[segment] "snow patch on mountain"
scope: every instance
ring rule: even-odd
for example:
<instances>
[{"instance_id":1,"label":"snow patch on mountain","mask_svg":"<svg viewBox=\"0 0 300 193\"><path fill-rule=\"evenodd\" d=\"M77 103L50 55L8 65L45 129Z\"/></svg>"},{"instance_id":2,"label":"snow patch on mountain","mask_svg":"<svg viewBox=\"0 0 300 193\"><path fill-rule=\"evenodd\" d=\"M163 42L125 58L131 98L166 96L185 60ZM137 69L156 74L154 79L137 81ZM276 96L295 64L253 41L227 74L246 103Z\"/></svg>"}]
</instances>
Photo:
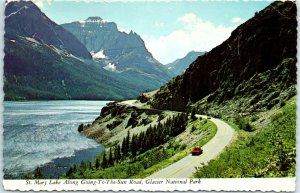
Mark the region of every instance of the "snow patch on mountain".
<instances>
[{"instance_id":1,"label":"snow patch on mountain","mask_svg":"<svg viewBox=\"0 0 300 193\"><path fill-rule=\"evenodd\" d=\"M113 22L111 22L106 20L101 19L103 18L97 17L89 17L89 18L85 20L79 21L81 27L87 27L85 26L91 24L95 24L99 27L105 27L107 23L108 24Z\"/></svg>"},{"instance_id":2,"label":"snow patch on mountain","mask_svg":"<svg viewBox=\"0 0 300 193\"><path fill-rule=\"evenodd\" d=\"M110 62L107 66L103 67L104 69L108 71L117 72L117 69L115 64L111 63Z\"/></svg>"},{"instance_id":3,"label":"snow patch on mountain","mask_svg":"<svg viewBox=\"0 0 300 193\"><path fill-rule=\"evenodd\" d=\"M36 39L29 37L25 37L25 39L31 42L38 44L40 44L40 41L39 43Z\"/></svg>"},{"instance_id":4,"label":"snow patch on mountain","mask_svg":"<svg viewBox=\"0 0 300 193\"><path fill-rule=\"evenodd\" d=\"M94 59L103 59L107 58L104 54L104 50L100 50L99 52L95 53L92 51L91 54Z\"/></svg>"},{"instance_id":5,"label":"snow patch on mountain","mask_svg":"<svg viewBox=\"0 0 300 193\"><path fill-rule=\"evenodd\" d=\"M14 15L19 14L21 13L19 12L25 8L24 7L20 8L20 9L16 11L11 13L7 16L4 18L8 18Z\"/></svg>"}]
</instances>

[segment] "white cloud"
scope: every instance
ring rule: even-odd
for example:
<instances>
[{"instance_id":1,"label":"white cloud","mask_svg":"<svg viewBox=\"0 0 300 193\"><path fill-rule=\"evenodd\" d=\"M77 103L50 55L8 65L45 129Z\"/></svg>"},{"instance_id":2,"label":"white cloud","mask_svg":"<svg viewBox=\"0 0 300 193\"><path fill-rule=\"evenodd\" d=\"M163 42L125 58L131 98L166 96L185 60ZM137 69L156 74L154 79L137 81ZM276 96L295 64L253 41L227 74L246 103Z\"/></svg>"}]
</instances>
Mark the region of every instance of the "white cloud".
<instances>
[{"instance_id":1,"label":"white cloud","mask_svg":"<svg viewBox=\"0 0 300 193\"><path fill-rule=\"evenodd\" d=\"M205 21L198 17L193 13L187 13L176 20L181 23L184 29L177 30L165 36L160 36L159 38L151 37L142 37L145 41L147 47L156 59L165 64L173 61L181 57L184 57L188 52L193 50L198 51L209 51L213 48L220 44L228 38L235 27L225 27L221 25L216 26L216 25L209 21Z\"/></svg>"},{"instance_id":2,"label":"white cloud","mask_svg":"<svg viewBox=\"0 0 300 193\"><path fill-rule=\"evenodd\" d=\"M46 4L50 5L53 0L32 0L39 8L43 8L45 5Z\"/></svg>"},{"instance_id":3,"label":"white cloud","mask_svg":"<svg viewBox=\"0 0 300 193\"><path fill-rule=\"evenodd\" d=\"M181 22L184 26L184 27L188 29L188 30L197 25L198 22L202 22L201 18L199 18L193 13L188 13L178 18L177 21Z\"/></svg>"},{"instance_id":4,"label":"white cloud","mask_svg":"<svg viewBox=\"0 0 300 193\"><path fill-rule=\"evenodd\" d=\"M236 23L239 24L244 22L245 21L238 17L234 17L236 18L232 18L231 21L232 23Z\"/></svg>"}]
</instances>

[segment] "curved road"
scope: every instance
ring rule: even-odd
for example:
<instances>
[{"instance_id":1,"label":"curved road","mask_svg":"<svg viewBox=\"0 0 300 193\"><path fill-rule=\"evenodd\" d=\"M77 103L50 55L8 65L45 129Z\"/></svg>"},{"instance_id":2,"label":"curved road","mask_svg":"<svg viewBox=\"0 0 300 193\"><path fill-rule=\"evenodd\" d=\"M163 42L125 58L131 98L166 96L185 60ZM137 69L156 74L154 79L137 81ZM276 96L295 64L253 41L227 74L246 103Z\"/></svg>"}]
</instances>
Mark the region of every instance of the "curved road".
<instances>
[{"instance_id":1,"label":"curved road","mask_svg":"<svg viewBox=\"0 0 300 193\"><path fill-rule=\"evenodd\" d=\"M192 156L191 154L169 166L151 175L146 178L191 178L196 169L195 167L200 167L204 164L217 157L229 143L230 143L234 136L234 129L222 120L214 118L209 119L216 124L217 128L217 132L215 136L206 144L202 147L203 153L199 156ZM206 118L206 116L200 116ZM198 117L201 115L197 115Z\"/></svg>"},{"instance_id":2,"label":"curved road","mask_svg":"<svg viewBox=\"0 0 300 193\"><path fill-rule=\"evenodd\" d=\"M178 161L163 169L147 177L148 178L191 178L196 169L195 167L202 167L202 166L218 156L231 141L233 138L235 133L234 129L225 122L219 119L213 118L209 119L217 126L217 132L213 138L207 143L202 147L203 153L199 156L192 156L191 154ZM141 107L141 105L135 100L129 100L127 101L122 101L121 103L132 106ZM199 117L207 118L207 116L201 115L195 115Z\"/></svg>"}]
</instances>

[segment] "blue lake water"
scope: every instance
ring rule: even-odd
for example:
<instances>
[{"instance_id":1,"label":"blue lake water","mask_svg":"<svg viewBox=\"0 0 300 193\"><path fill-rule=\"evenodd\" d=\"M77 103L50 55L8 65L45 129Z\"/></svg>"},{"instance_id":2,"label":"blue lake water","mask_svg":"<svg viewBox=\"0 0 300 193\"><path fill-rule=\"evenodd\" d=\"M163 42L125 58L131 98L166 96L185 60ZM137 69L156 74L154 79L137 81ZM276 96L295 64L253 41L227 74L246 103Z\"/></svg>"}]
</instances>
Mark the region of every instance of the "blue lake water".
<instances>
[{"instance_id":1,"label":"blue lake water","mask_svg":"<svg viewBox=\"0 0 300 193\"><path fill-rule=\"evenodd\" d=\"M109 101L40 101L18 102L4 101L4 109L3 156L3 167L5 178L13 178L24 174L33 170L38 166L43 166L46 174L52 177L58 176L66 171L71 164L75 163L79 163L83 160L91 160L105 148L93 140L86 137L77 131L78 126L82 123L92 123L99 114L102 108Z\"/></svg>"}]
</instances>

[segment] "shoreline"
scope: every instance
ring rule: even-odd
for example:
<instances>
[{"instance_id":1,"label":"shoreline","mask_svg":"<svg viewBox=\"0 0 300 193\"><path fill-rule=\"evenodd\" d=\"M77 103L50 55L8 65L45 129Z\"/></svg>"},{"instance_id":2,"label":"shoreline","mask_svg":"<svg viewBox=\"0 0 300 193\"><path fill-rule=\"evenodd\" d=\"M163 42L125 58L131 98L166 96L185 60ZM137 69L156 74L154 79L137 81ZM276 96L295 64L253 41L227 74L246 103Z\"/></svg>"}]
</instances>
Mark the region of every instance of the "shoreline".
<instances>
[{"instance_id":1,"label":"shoreline","mask_svg":"<svg viewBox=\"0 0 300 193\"><path fill-rule=\"evenodd\" d=\"M49 162L40 166L42 173L45 178L58 179L65 173L69 170L69 168L75 164L79 165L83 161L93 161L97 155L106 150L105 149L103 145L99 144L99 147L86 149L75 151L74 155L67 157L56 158Z\"/></svg>"},{"instance_id":2,"label":"shoreline","mask_svg":"<svg viewBox=\"0 0 300 193\"><path fill-rule=\"evenodd\" d=\"M36 167L32 170L23 172L19 172L21 173L15 175L9 174L4 174L4 180L22 179L27 175L33 173L36 168L40 166L42 173L44 179L58 179L69 170L69 168L75 164L79 165L83 161L93 161L97 155L98 155L105 150L104 145L103 147L100 143L98 147L79 150L75 151L73 156L55 158L53 159L49 162Z\"/></svg>"}]
</instances>

